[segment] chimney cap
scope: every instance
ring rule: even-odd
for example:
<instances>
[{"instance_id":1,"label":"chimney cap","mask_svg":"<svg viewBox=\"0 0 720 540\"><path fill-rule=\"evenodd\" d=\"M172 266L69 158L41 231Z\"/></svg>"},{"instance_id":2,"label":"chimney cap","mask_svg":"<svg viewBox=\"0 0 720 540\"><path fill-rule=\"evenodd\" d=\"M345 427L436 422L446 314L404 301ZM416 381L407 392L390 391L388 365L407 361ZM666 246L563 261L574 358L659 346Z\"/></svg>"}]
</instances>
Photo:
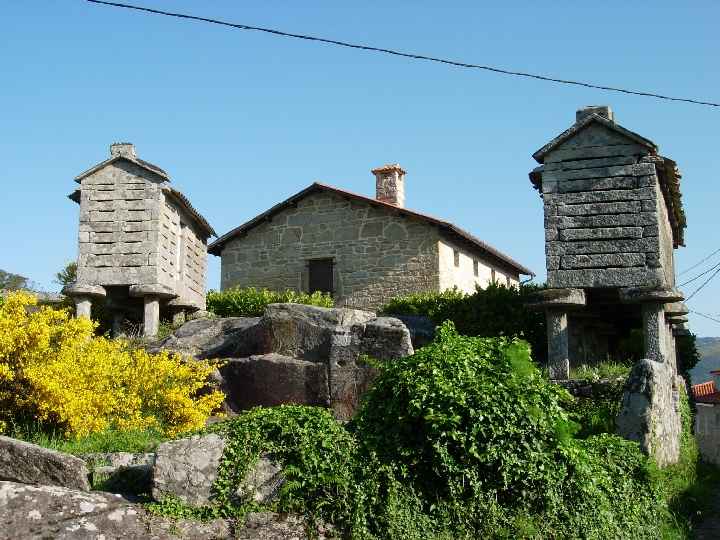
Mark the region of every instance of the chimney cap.
<instances>
[{"instance_id":1,"label":"chimney cap","mask_svg":"<svg viewBox=\"0 0 720 540\"><path fill-rule=\"evenodd\" d=\"M403 175L407 172L401 168L398 164L389 164L384 166L383 166L376 169L372 170L372 174L384 173L388 173L396 171Z\"/></svg>"},{"instance_id":2,"label":"chimney cap","mask_svg":"<svg viewBox=\"0 0 720 540\"><path fill-rule=\"evenodd\" d=\"M131 143L127 142L118 142L120 143L115 143L110 146L111 156L127 156L136 157L136 150L135 146Z\"/></svg>"},{"instance_id":3,"label":"chimney cap","mask_svg":"<svg viewBox=\"0 0 720 540\"><path fill-rule=\"evenodd\" d=\"M582 107L576 111L576 122L578 122L592 114L597 114L603 117L612 122L616 122L615 121L614 113L610 107L606 105L595 105L589 106Z\"/></svg>"}]
</instances>

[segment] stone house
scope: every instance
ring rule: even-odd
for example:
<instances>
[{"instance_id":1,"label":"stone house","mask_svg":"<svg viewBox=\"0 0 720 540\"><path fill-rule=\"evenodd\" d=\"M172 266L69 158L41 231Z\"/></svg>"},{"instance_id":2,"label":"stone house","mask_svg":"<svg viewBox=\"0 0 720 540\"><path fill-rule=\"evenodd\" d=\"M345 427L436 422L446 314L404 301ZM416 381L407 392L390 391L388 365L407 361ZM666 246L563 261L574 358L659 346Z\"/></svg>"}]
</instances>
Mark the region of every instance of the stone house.
<instances>
[{"instance_id":1,"label":"stone house","mask_svg":"<svg viewBox=\"0 0 720 540\"><path fill-rule=\"evenodd\" d=\"M376 198L362 196L320 183L315 183L217 239L208 248L209 253L221 257L221 291L238 286L264 288L278 291L291 290L308 293L318 291L331 293L337 307L376 310L394 296L456 288L471 294L477 285L484 287L492 280L510 286L519 286L520 275L534 276L532 271L452 223L406 209L404 205L404 170L398 165L389 165L372 171L376 181Z\"/></svg>"},{"instance_id":2,"label":"stone house","mask_svg":"<svg viewBox=\"0 0 720 540\"><path fill-rule=\"evenodd\" d=\"M165 171L138 158L135 147L129 143L112 144L110 158L78 176L75 180L81 187L68 197L80 205L76 283L66 287L62 292L75 297L77 315L89 316L91 299L107 299L106 305L115 313L114 333L122 332L125 318L134 312L142 314L144 335L156 335L161 305L177 313L205 309L207 238L216 235L209 223L193 207L183 194L168 185L171 180Z\"/></svg>"},{"instance_id":3,"label":"stone house","mask_svg":"<svg viewBox=\"0 0 720 540\"><path fill-rule=\"evenodd\" d=\"M704 458L709 462L720 465L720 392L716 389L720 388L720 369L711 371L713 380L708 382L692 386L692 390L695 397L697 408L695 431L695 438L699 449Z\"/></svg>"}]
</instances>

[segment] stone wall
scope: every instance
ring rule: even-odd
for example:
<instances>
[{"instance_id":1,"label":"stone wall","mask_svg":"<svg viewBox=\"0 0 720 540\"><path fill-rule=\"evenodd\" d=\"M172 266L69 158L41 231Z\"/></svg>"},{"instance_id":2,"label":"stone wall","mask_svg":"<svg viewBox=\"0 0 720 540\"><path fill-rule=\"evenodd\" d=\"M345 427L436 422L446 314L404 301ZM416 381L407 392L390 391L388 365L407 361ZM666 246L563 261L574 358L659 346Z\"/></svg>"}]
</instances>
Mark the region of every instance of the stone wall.
<instances>
[{"instance_id":1,"label":"stone wall","mask_svg":"<svg viewBox=\"0 0 720 540\"><path fill-rule=\"evenodd\" d=\"M463 291L474 292L476 282L484 286L495 269L497 279L507 281L507 271L494 266L477 256L479 277L473 276L472 252L447 240L439 230L423 220L382 207L350 199L329 191L312 194L298 201L297 205L274 215L271 219L226 244L221 255L221 289L226 290L235 286L265 288L276 291L292 290L310 292L309 261L316 259L333 259L333 298L337 307L343 307L376 310L395 296L443 290L457 285ZM459 252L459 268L454 266L454 250ZM516 275L511 278L511 283L518 283Z\"/></svg>"},{"instance_id":2,"label":"stone wall","mask_svg":"<svg viewBox=\"0 0 720 540\"><path fill-rule=\"evenodd\" d=\"M200 309L205 309L206 271L206 245L202 235L187 212L168 197L165 196L160 228L158 255L161 261L159 265L160 283L174 290L183 305L192 305Z\"/></svg>"},{"instance_id":3,"label":"stone wall","mask_svg":"<svg viewBox=\"0 0 720 540\"><path fill-rule=\"evenodd\" d=\"M594 123L544 156L544 164L535 171L542 173L542 194L544 202L548 281L548 287L606 287L674 284L673 242L665 203L652 157L645 159L649 150L638 144L630 144L628 138L599 123Z\"/></svg>"},{"instance_id":4,"label":"stone wall","mask_svg":"<svg viewBox=\"0 0 720 540\"><path fill-rule=\"evenodd\" d=\"M377 309L393 296L437 290L439 286L438 230L412 217L403 218L393 212L356 201L349 201L336 194L324 192L311 195L301 200L296 207L283 211L272 220L249 231L247 235L230 241L222 251L221 289L225 290L236 286L266 288L277 291L291 290L309 292L309 260L331 258L335 261L333 277L334 299L337 307Z\"/></svg>"},{"instance_id":5,"label":"stone wall","mask_svg":"<svg viewBox=\"0 0 720 540\"><path fill-rule=\"evenodd\" d=\"M696 442L701 453L705 460L712 463L720 464L720 453L718 453L718 447L719 435L717 427L720 423L720 408L710 404L698 403L695 430L695 436Z\"/></svg>"},{"instance_id":6,"label":"stone wall","mask_svg":"<svg viewBox=\"0 0 720 540\"><path fill-rule=\"evenodd\" d=\"M506 286L519 287L518 274L512 274L499 266L479 257L468 249L446 238L442 237L439 243L440 277L440 291L451 289L455 286L462 292L470 294L474 293L476 289L476 284L484 288L493 280ZM474 273L477 268L477 275Z\"/></svg>"},{"instance_id":7,"label":"stone wall","mask_svg":"<svg viewBox=\"0 0 720 540\"><path fill-rule=\"evenodd\" d=\"M157 251L158 234L157 225L160 215L162 194L153 175L137 165L124 161L117 161L82 180L82 193L80 201L80 213L77 281L81 283L101 283L105 285L148 284L157 283L158 275L157 261L149 257Z\"/></svg>"}]
</instances>

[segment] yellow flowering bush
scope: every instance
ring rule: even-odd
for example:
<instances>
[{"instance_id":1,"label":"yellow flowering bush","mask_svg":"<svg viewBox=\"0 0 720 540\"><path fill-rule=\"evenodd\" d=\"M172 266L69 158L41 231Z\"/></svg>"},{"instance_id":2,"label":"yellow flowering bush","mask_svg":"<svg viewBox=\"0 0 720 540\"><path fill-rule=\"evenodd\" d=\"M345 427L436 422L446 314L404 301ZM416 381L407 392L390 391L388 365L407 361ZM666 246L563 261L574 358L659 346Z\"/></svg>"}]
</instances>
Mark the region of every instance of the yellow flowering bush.
<instances>
[{"instance_id":1,"label":"yellow flowering bush","mask_svg":"<svg viewBox=\"0 0 720 540\"><path fill-rule=\"evenodd\" d=\"M171 437L185 431L202 427L210 414L219 407L225 397L223 393L208 387L207 376L219 366L218 361L184 362L179 355L160 354L152 355L141 349L134 349L125 341L92 336L95 324L87 318L74 318L64 311L56 311L46 307L28 313L25 308L36 305L35 297L27 293L19 292L8 297L4 305L0 306L0 417L15 413L28 414L39 420L57 425L68 436L81 436L104 431L112 425L124 431L153 428Z\"/></svg>"}]
</instances>

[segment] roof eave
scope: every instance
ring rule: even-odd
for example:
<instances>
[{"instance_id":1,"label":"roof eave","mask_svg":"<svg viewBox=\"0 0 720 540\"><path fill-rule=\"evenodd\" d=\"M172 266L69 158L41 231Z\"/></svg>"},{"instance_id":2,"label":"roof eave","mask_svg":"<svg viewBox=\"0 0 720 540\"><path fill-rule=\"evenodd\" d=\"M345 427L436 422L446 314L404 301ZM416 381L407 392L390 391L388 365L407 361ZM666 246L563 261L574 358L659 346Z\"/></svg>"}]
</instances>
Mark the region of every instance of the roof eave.
<instances>
[{"instance_id":1,"label":"roof eave","mask_svg":"<svg viewBox=\"0 0 720 540\"><path fill-rule=\"evenodd\" d=\"M597 122L633 140L639 144L647 147L650 152L658 152L658 147L653 142L638 134L624 128L596 113L593 113L576 123L564 132L534 153L532 157L540 164L544 163L544 156L562 143L594 122Z\"/></svg>"},{"instance_id":2,"label":"roof eave","mask_svg":"<svg viewBox=\"0 0 720 540\"><path fill-rule=\"evenodd\" d=\"M120 160L125 160L153 173L162 178L164 181L171 182L171 180L167 173L158 167L137 158L132 158L128 156L114 156L97 165L81 174L74 179L76 183L81 183L85 178L107 166Z\"/></svg>"},{"instance_id":3,"label":"roof eave","mask_svg":"<svg viewBox=\"0 0 720 540\"><path fill-rule=\"evenodd\" d=\"M439 227L463 238L477 249L502 265L516 271L520 274L534 277L535 273L467 232L451 223L423 214L367 197L319 183L313 183L312 185L227 233L208 245L208 253L216 256L220 255L222 250L228 242L245 234L262 223L271 220L276 215L286 209L296 205L301 200L315 192L326 190L331 191L347 199L353 199L377 208L384 208L399 213L400 215L414 217Z\"/></svg>"}]
</instances>

